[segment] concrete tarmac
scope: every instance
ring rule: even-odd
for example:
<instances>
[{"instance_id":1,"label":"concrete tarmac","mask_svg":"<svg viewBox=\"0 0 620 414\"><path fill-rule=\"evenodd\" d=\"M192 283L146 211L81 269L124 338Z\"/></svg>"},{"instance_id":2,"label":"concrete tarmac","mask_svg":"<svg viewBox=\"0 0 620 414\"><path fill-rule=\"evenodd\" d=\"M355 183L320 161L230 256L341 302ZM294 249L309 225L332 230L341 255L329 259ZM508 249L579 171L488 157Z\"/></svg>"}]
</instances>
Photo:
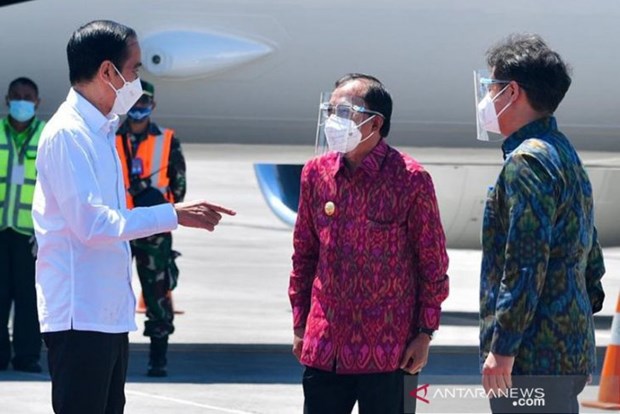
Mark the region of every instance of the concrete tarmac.
<instances>
[{"instance_id":1,"label":"concrete tarmac","mask_svg":"<svg viewBox=\"0 0 620 414\"><path fill-rule=\"evenodd\" d=\"M176 342L171 345L169 355L169 377L160 379L147 378L144 374L148 353L148 345L132 343L126 393L127 402L125 412L130 414L175 413L191 414L250 413L279 414L302 413L303 395L300 384L302 369L290 352L288 345L190 344ZM481 397L480 376L476 373L477 359L477 349L434 346L427 366L419 377L419 387L429 383L426 402L418 401L418 413L478 413L489 412L487 399ZM0 412L8 414L19 413L42 414L51 412L50 398L51 388L48 374L29 374L7 371L0 374ZM587 386L580 396L580 400L596 400L598 386ZM590 409L581 409L585 413L602 411Z\"/></svg>"},{"instance_id":2,"label":"concrete tarmac","mask_svg":"<svg viewBox=\"0 0 620 414\"><path fill-rule=\"evenodd\" d=\"M254 162L302 163L313 154L310 147L191 144L184 146L188 167L188 200L202 198L237 210L238 216L224 219L214 233L181 228L174 233L174 247L183 254L178 260L180 271L179 287L173 293L175 308L185 313L176 316L176 331L171 338L168 378L154 379L145 376L149 339L142 336L144 315L137 315L139 330L130 334L130 361L126 391L127 401L126 412L138 414L153 413L302 413L301 367L290 353L291 315L287 292L292 246L292 230L273 215L262 198L252 168ZM481 390L477 352L478 337L477 318L480 251L450 249L451 295L444 304L442 325L433 341L429 363L420 377L420 384L429 384L429 403L418 402L418 412L437 413L489 412L488 401L477 394ZM0 414L51 413L51 387L46 367L42 374L28 374L11 371L0 372ZM608 297L601 315L596 317L599 373L605 347L609 341L611 320L620 286L620 247L604 248L607 270L603 283ZM598 392L598 374L593 385L586 387L579 399L595 400ZM422 162L435 156L433 151L423 148L417 158ZM582 412L603 412L598 410L582 408ZM135 277L134 288L139 293L139 283Z\"/></svg>"}]
</instances>

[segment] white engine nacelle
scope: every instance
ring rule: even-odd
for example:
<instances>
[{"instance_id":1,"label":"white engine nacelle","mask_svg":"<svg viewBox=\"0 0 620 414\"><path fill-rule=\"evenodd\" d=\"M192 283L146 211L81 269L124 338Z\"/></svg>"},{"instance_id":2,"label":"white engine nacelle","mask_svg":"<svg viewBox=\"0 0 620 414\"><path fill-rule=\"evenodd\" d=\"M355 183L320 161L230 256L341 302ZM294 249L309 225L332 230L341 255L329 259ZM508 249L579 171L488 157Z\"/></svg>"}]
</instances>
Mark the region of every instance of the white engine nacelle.
<instances>
[{"instance_id":1,"label":"white engine nacelle","mask_svg":"<svg viewBox=\"0 0 620 414\"><path fill-rule=\"evenodd\" d=\"M266 44L242 38L212 33L185 31L168 31L148 35L145 39L140 41L142 50L142 61L145 69L152 74L164 78L190 78L210 76L243 65L261 58L273 52L273 48Z\"/></svg>"}]
</instances>

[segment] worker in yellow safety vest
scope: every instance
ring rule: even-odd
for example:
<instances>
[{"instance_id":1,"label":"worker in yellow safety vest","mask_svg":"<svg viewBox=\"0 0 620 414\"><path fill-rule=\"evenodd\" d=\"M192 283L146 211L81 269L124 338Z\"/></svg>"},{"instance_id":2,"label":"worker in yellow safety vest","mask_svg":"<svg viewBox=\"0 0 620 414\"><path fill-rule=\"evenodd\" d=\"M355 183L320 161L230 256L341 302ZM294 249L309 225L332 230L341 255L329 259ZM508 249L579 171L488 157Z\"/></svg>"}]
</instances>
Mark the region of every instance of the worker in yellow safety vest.
<instances>
[{"instance_id":1,"label":"worker in yellow safety vest","mask_svg":"<svg viewBox=\"0 0 620 414\"><path fill-rule=\"evenodd\" d=\"M31 213L36 180L36 171L35 164L38 142L45 123L36 117L35 113L40 101L37 85L30 78L20 77L11 82L5 99L9 110L8 116L0 119L0 370L6 370L11 361L14 370L29 372L41 372L40 360L41 337L37 312L35 277L36 244ZM8 329L11 306L13 306L13 324L12 347Z\"/></svg>"},{"instance_id":2,"label":"worker in yellow safety vest","mask_svg":"<svg viewBox=\"0 0 620 414\"><path fill-rule=\"evenodd\" d=\"M155 205L168 202L175 203L183 201L186 190L186 167L179 140L175 138L173 130L160 127L151 120L151 115L156 105L154 98L154 85L145 81L141 81L143 94L134 106L128 111L126 119L117 132L116 145L123 171L128 208ZM131 241L132 254L136 260L136 266L142 289L142 293L146 307L146 317L144 335L150 337L150 351L147 375L158 377L167 375L167 356L168 336L174 332L172 300L168 292L176 287L179 272L174 259L180 254L172 249L172 233L163 233L140 239Z\"/></svg>"}]
</instances>

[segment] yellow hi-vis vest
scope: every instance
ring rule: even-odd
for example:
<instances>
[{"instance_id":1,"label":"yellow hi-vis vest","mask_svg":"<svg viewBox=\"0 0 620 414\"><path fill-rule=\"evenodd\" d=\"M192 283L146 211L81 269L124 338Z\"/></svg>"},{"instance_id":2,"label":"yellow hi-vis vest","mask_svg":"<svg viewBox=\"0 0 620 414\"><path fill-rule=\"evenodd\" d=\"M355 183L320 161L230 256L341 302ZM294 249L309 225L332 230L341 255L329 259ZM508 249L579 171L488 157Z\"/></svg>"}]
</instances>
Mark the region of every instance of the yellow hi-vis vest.
<instances>
[{"instance_id":1,"label":"yellow hi-vis vest","mask_svg":"<svg viewBox=\"0 0 620 414\"><path fill-rule=\"evenodd\" d=\"M0 229L11 228L20 233L27 235L33 235L33 223L31 214L34 191L36 180L36 168L35 164L39 139L45 123L35 118L29 129L29 135L23 143L21 148L17 148L8 125L4 122L0 122Z\"/></svg>"},{"instance_id":2,"label":"yellow hi-vis vest","mask_svg":"<svg viewBox=\"0 0 620 414\"><path fill-rule=\"evenodd\" d=\"M129 142L129 138L119 134L116 137L116 145L123 172L125 187L127 190L130 185L130 175L128 169L132 158L140 158L143 163L143 169L140 178L151 178L151 187L158 189L163 195L166 200L172 203L174 202L174 197L169 187L168 168L168 164L172 141L174 133L173 129L162 129L163 133L160 135L153 135L149 134L146 139L140 142L136 154L126 154L125 147L123 143L123 139L127 140L127 148L131 148L131 142ZM127 207L130 209L134 207L134 201L132 196L126 190Z\"/></svg>"}]
</instances>

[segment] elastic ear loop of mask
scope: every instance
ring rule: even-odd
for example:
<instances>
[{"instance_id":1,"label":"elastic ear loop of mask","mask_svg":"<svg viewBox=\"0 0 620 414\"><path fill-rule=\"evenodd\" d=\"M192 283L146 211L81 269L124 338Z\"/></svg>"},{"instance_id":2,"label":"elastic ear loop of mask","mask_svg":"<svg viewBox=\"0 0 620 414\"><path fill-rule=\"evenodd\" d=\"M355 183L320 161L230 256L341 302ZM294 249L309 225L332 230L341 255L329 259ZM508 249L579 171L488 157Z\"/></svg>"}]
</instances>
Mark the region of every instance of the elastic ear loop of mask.
<instances>
[{"instance_id":1,"label":"elastic ear loop of mask","mask_svg":"<svg viewBox=\"0 0 620 414\"><path fill-rule=\"evenodd\" d=\"M116 89L113 84L109 81L107 81L107 83L118 95L118 91L123 88L124 85L130 83L126 81L126 80L116 66L116 65L113 64L113 66L116 72L120 77L123 81L123 85L120 89Z\"/></svg>"},{"instance_id":2,"label":"elastic ear loop of mask","mask_svg":"<svg viewBox=\"0 0 620 414\"><path fill-rule=\"evenodd\" d=\"M373 114L373 115L366 120L357 125L357 128L361 127L363 125L374 118L376 115ZM358 144L358 145L364 142L370 138L376 131L374 131L372 132L362 139L360 141Z\"/></svg>"},{"instance_id":3,"label":"elastic ear loop of mask","mask_svg":"<svg viewBox=\"0 0 620 414\"><path fill-rule=\"evenodd\" d=\"M498 114L497 112L496 118L499 119L499 118L504 112L513 102L512 99ZM509 84L508 84L492 99L492 103L494 103L497 98L511 85Z\"/></svg>"}]
</instances>

